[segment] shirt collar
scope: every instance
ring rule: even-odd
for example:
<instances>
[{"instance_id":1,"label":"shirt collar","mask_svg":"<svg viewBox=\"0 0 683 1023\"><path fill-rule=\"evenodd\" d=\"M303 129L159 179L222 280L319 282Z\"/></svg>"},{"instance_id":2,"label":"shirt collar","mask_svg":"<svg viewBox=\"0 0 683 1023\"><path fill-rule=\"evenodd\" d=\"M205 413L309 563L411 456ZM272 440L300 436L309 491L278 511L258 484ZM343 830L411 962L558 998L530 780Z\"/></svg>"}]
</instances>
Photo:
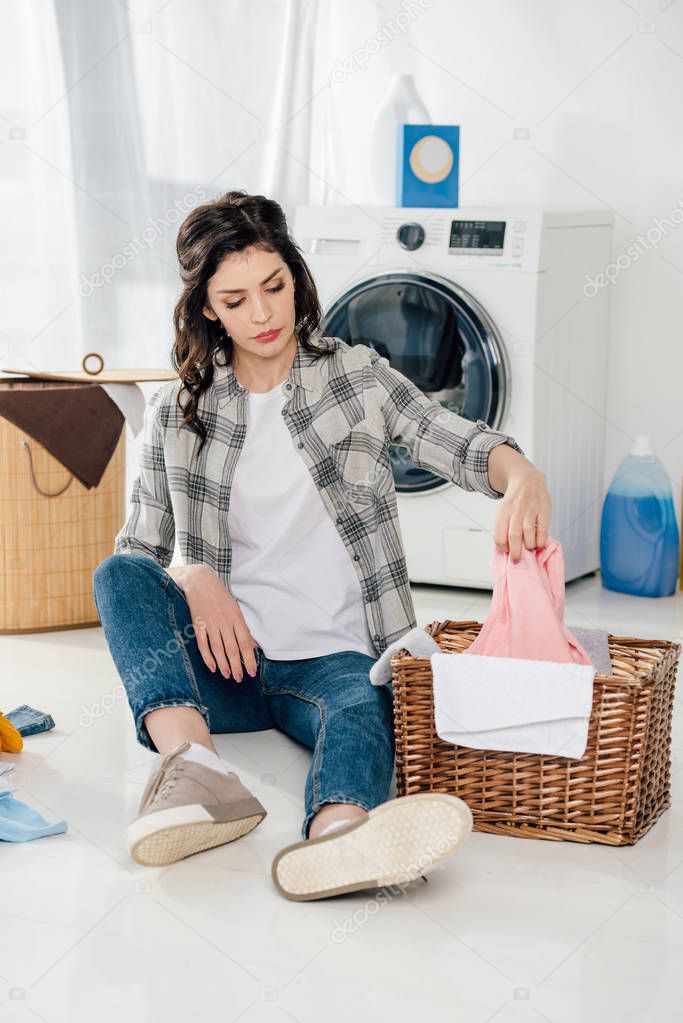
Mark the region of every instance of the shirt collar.
<instances>
[{"instance_id":1,"label":"shirt collar","mask_svg":"<svg viewBox=\"0 0 683 1023\"><path fill-rule=\"evenodd\" d=\"M324 385L325 370L323 365L327 360L304 349L298 342L288 380L296 387L300 387L307 391L321 391ZM213 387L219 403L222 407L239 393L247 393L247 389L240 384L235 375L231 364L225 364L225 352L221 350L214 355L213 363L214 369ZM326 351L334 351L339 345L337 338L324 336L319 327L311 336L311 341L318 347Z\"/></svg>"}]
</instances>

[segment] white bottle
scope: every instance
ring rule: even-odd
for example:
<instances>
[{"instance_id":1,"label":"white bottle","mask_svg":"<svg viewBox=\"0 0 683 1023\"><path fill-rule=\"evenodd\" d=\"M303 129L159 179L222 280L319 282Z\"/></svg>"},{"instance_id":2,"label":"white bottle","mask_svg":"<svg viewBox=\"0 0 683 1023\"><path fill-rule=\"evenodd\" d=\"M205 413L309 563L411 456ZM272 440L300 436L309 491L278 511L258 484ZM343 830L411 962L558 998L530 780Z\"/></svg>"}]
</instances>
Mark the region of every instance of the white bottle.
<instances>
[{"instance_id":1,"label":"white bottle","mask_svg":"<svg viewBox=\"0 0 683 1023\"><path fill-rule=\"evenodd\" d=\"M381 106L373 124L371 139L371 177L375 202L380 205L394 206L396 202L397 140L397 124L432 124L431 118L425 105L417 92L412 74L398 73L393 76L388 94Z\"/></svg>"}]
</instances>

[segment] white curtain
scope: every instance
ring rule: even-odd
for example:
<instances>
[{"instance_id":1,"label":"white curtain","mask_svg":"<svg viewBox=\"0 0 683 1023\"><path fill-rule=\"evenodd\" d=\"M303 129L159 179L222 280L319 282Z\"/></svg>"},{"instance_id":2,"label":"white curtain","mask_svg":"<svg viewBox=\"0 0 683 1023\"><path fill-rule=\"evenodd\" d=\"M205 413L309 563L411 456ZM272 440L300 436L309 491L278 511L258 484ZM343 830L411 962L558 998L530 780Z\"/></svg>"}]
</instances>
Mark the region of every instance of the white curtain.
<instances>
[{"instance_id":1,"label":"white curtain","mask_svg":"<svg viewBox=\"0 0 683 1023\"><path fill-rule=\"evenodd\" d=\"M4 244L0 248L0 273L3 295L0 329L0 366L31 366L42 369L77 368L85 352L100 351L108 367L168 367L172 340L171 313L180 289L174 245L179 223L192 208L234 187L278 199L291 219L297 204L320 200L321 186L310 130L319 93L327 88L324 60L316 59L317 6L314 0L221 0L115 3L110 0L4 0L0 52L0 115L6 130L0 149Z\"/></svg>"},{"instance_id":2,"label":"white curtain","mask_svg":"<svg viewBox=\"0 0 683 1023\"><path fill-rule=\"evenodd\" d=\"M81 348L73 341L81 336L81 307L76 291L78 262L74 180L68 103L63 99L67 91L54 6L50 1L32 4L14 0L3 5L0 38L0 172L2 228L0 251L0 366L51 367L62 360L53 358L57 347L72 355Z\"/></svg>"}]
</instances>

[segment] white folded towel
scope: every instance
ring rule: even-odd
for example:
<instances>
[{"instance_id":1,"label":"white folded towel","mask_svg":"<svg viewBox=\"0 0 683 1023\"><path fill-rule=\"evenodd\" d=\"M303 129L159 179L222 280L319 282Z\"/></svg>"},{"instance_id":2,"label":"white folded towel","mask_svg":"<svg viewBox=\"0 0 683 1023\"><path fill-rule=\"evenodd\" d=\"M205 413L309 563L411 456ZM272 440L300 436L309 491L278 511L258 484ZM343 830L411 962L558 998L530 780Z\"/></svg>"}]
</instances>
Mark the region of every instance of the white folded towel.
<instances>
[{"instance_id":1,"label":"white folded towel","mask_svg":"<svg viewBox=\"0 0 683 1023\"><path fill-rule=\"evenodd\" d=\"M491 656L449 654L439 651L431 654L435 710L435 725L437 733L444 741L472 748L534 753L576 758L583 757L586 747L593 692L594 666Z\"/></svg>"},{"instance_id":2,"label":"white folded towel","mask_svg":"<svg viewBox=\"0 0 683 1023\"><path fill-rule=\"evenodd\" d=\"M372 667L369 674L370 680L373 685L381 685L391 681L391 657L402 649L406 649L412 655L418 657L429 657L433 652L441 650L438 644L422 627L415 627L389 645Z\"/></svg>"}]
</instances>

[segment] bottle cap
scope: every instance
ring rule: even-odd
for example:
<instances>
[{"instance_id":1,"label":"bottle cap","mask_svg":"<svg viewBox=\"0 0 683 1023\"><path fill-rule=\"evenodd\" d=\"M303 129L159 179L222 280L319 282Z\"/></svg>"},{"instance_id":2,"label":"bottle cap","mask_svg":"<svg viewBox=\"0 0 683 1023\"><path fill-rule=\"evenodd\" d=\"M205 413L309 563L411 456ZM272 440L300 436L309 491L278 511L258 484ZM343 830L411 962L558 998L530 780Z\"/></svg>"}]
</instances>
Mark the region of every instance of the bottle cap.
<instances>
[{"instance_id":1,"label":"bottle cap","mask_svg":"<svg viewBox=\"0 0 683 1023\"><path fill-rule=\"evenodd\" d=\"M651 442L650 437L646 435L640 435L636 437L634 445L630 452L630 454L642 457L647 456L654 457L654 451Z\"/></svg>"}]
</instances>

